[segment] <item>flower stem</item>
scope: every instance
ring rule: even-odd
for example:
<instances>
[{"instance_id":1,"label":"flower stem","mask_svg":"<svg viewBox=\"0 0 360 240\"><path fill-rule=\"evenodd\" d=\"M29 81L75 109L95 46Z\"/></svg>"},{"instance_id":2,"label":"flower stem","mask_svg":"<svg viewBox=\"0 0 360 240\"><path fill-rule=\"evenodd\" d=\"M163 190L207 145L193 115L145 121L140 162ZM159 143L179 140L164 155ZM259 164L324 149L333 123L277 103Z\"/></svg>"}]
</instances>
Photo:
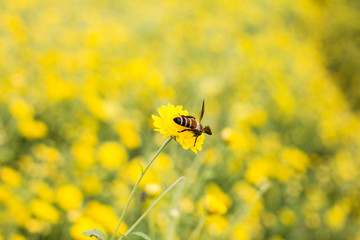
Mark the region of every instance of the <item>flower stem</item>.
<instances>
[{"instance_id":1,"label":"flower stem","mask_svg":"<svg viewBox=\"0 0 360 240\"><path fill-rule=\"evenodd\" d=\"M197 238L201 232L201 231L203 228L205 224L207 216L205 215L207 214L204 214L199 221L195 229L192 233L190 237L189 236L188 240L192 240Z\"/></svg>"},{"instance_id":2,"label":"flower stem","mask_svg":"<svg viewBox=\"0 0 360 240\"><path fill-rule=\"evenodd\" d=\"M127 231L123 236L119 238L119 240L127 237L134 229L145 217L152 208L154 208L159 201L176 185L181 181L185 179L183 176L178 179L169 187L154 201L151 205L137 220Z\"/></svg>"},{"instance_id":3,"label":"flower stem","mask_svg":"<svg viewBox=\"0 0 360 240\"><path fill-rule=\"evenodd\" d=\"M165 147L172 139L172 137L169 137L152 158L147 165L144 170L142 168L140 164L141 170L141 172L139 177L132 190L123 210L119 221L115 231L110 239L110 240L114 240L121 224L124 218L130 202L133 197L136 190L141 180L148 169L152 163L157 157L160 153Z\"/></svg>"}]
</instances>

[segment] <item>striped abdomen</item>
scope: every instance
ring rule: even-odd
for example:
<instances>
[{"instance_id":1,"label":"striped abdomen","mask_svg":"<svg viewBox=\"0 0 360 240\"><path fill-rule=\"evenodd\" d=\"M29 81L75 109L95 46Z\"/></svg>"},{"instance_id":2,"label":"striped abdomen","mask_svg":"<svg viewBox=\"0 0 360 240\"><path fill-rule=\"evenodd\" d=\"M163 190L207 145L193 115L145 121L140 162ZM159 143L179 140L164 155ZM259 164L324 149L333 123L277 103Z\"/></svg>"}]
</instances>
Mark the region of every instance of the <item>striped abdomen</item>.
<instances>
[{"instance_id":1,"label":"striped abdomen","mask_svg":"<svg viewBox=\"0 0 360 240\"><path fill-rule=\"evenodd\" d=\"M196 120L192 118L182 117L177 117L173 119L175 123L184 127L190 128L194 129L197 128L198 125Z\"/></svg>"}]
</instances>

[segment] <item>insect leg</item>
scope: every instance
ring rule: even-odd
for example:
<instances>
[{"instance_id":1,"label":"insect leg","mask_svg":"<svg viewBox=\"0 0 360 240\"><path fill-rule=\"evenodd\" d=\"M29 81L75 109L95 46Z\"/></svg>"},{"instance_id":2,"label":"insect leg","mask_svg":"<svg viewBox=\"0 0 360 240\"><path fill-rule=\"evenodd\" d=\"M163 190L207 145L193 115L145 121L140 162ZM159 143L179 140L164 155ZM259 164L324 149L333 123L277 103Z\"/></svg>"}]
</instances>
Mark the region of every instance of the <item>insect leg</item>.
<instances>
[{"instance_id":1,"label":"insect leg","mask_svg":"<svg viewBox=\"0 0 360 240\"><path fill-rule=\"evenodd\" d=\"M194 148L196 146L196 142L199 135L196 135L195 141L194 144Z\"/></svg>"},{"instance_id":2,"label":"insect leg","mask_svg":"<svg viewBox=\"0 0 360 240\"><path fill-rule=\"evenodd\" d=\"M193 131L193 129L185 129L177 132L179 132L179 133L187 131Z\"/></svg>"}]
</instances>

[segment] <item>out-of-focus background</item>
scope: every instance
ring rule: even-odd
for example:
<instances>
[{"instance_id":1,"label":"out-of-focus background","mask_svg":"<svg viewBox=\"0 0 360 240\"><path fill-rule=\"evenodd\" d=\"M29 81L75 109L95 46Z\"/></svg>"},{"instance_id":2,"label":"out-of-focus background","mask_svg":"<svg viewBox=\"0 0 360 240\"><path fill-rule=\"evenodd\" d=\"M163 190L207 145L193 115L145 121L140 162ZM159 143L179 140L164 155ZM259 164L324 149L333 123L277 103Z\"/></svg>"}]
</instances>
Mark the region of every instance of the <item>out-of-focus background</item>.
<instances>
[{"instance_id":1,"label":"out-of-focus background","mask_svg":"<svg viewBox=\"0 0 360 240\"><path fill-rule=\"evenodd\" d=\"M206 135L202 151L197 155L172 141L153 164L142 181L121 228L122 233L133 223L155 198L180 176L186 176L185 182L169 193L136 230L145 232L154 239L272 239L360 239L360 177L360 60L360 6L358 0L238 1L140 1L1 0L0 8L0 239L20 240L25 239L89 239L81 234L86 230L98 227L109 235L113 232L130 191L140 173L139 162L144 166L163 142L161 134L153 131L151 115L162 105L169 103L182 106L196 117L205 98L204 124L212 126L213 136Z\"/></svg>"}]
</instances>

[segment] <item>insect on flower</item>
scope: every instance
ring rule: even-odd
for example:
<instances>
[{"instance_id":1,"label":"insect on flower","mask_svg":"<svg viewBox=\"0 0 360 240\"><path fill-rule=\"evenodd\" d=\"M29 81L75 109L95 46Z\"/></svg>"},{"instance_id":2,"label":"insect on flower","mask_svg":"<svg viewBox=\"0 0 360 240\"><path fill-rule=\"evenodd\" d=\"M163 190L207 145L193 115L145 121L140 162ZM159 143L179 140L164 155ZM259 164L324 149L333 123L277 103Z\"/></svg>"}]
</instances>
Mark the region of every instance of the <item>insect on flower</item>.
<instances>
[{"instance_id":1,"label":"insect on flower","mask_svg":"<svg viewBox=\"0 0 360 240\"><path fill-rule=\"evenodd\" d=\"M202 104L202 109L200 113L199 121L195 121L195 117L188 115L180 115L180 117L176 117L172 119L177 124L181 126L186 127L186 129L179 131L179 133L187 131L189 131L193 133L195 138L194 145L195 147L198 137L203 133L205 133L212 136L212 132L209 126L204 127L201 123L204 113L204 100Z\"/></svg>"}]
</instances>

